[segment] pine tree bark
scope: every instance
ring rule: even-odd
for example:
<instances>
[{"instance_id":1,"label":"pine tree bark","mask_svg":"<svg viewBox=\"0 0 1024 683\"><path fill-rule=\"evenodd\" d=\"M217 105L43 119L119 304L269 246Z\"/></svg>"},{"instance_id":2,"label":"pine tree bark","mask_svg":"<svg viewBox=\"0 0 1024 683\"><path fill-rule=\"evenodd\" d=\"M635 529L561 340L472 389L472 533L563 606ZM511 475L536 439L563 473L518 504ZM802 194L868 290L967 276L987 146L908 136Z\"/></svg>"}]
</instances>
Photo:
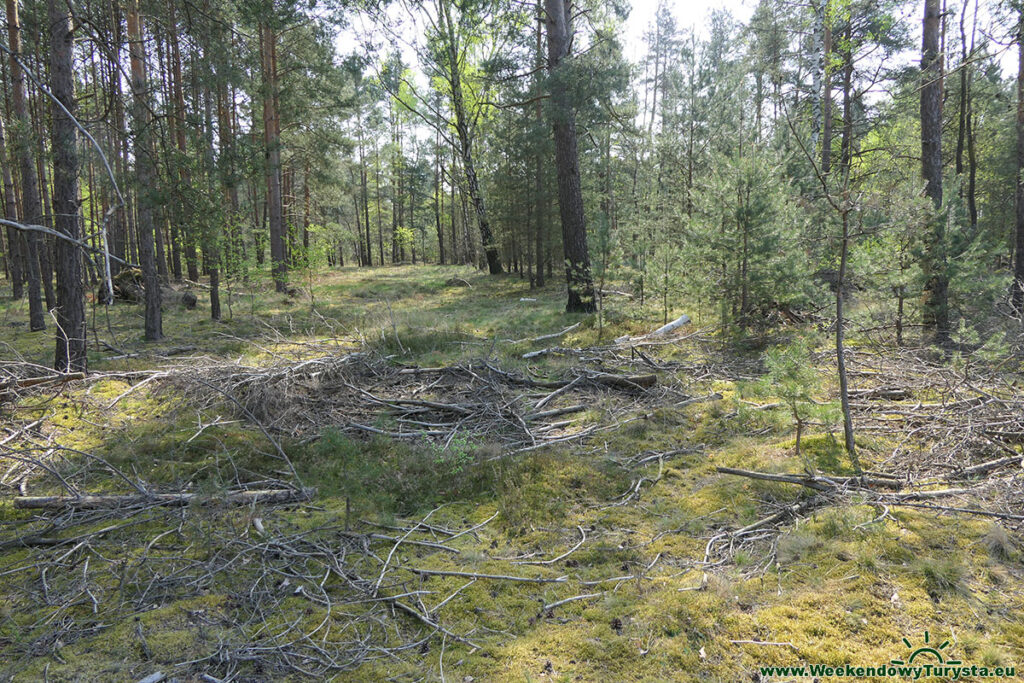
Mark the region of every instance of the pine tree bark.
<instances>
[{"instance_id":1,"label":"pine tree bark","mask_svg":"<svg viewBox=\"0 0 1024 683\"><path fill-rule=\"evenodd\" d=\"M926 243L926 253L922 264L926 280L923 319L925 330L934 333L935 343L947 344L950 338L948 304L948 275L946 271L945 240L945 220L942 210L942 162L941 151L943 78L942 55L939 49L940 37L940 0L925 0L922 41L921 74L921 103L920 107L922 162L922 176L926 183L925 193L932 201L933 215L930 220Z\"/></svg>"},{"instance_id":2,"label":"pine tree bark","mask_svg":"<svg viewBox=\"0 0 1024 683\"><path fill-rule=\"evenodd\" d=\"M548 214L548 206L543 177L543 160L539 147L534 156L534 193L535 235L536 285L539 289L545 286L544 263L545 230ZM544 10L539 0L536 32L535 61L534 65L536 73L535 85L539 91L540 87L543 59L542 34L542 25L544 21ZM537 128L540 131L543 117L542 101L538 98L534 105L534 116Z\"/></svg>"},{"instance_id":3,"label":"pine tree bark","mask_svg":"<svg viewBox=\"0 0 1024 683\"><path fill-rule=\"evenodd\" d=\"M570 9L564 0L546 0L548 53L548 67L552 76L552 126L554 130L556 166L568 295L567 312L596 312L596 303L586 236L586 226L580 177L574 112L565 80L565 61L568 56L569 42Z\"/></svg>"},{"instance_id":4,"label":"pine tree bark","mask_svg":"<svg viewBox=\"0 0 1024 683\"><path fill-rule=\"evenodd\" d=\"M7 227L6 231L7 239L7 258L8 272L12 287L12 299L17 301L24 297L24 273L23 266L24 262L23 249L24 239L21 232L11 227ZM14 184L7 153L4 121L0 116L0 170L2 174L4 193L4 215L7 220L17 222L18 218Z\"/></svg>"},{"instance_id":5,"label":"pine tree bark","mask_svg":"<svg viewBox=\"0 0 1024 683\"><path fill-rule=\"evenodd\" d=\"M968 89L968 75L970 71L965 25L966 7L966 2L960 11L959 26L961 53L959 72L959 83L960 87L958 113L957 141L955 155L955 172L958 177L963 175L964 167L964 155L966 139L966 120ZM961 183L959 190L962 198L964 189Z\"/></svg>"},{"instance_id":6,"label":"pine tree bark","mask_svg":"<svg viewBox=\"0 0 1024 683\"><path fill-rule=\"evenodd\" d=\"M167 34L170 51L171 69L171 88L174 105L173 119L177 123L174 127L174 141L183 162L187 159L188 152L186 138L186 112L183 88L182 61L178 37L178 32L174 9L175 3L170 1L169 6L170 14ZM181 245L175 245L177 249L184 251L188 278L194 282L199 280L199 274L194 231L192 225L178 225L175 230L181 235ZM191 187L191 174L185 163L178 163L177 171L183 188ZM180 262L177 272L180 278Z\"/></svg>"},{"instance_id":7,"label":"pine tree bark","mask_svg":"<svg viewBox=\"0 0 1024 683\"><path fill-rule=\"evenodd\" d=\"M434 199L433 204L436 230L438 242L439 258L440 265L446 265L446 259L443 230L441 218L442 212L443 191L441 185L441 178L443 171L443 165L440 144L440 137L438 132L435 142L434 179Z\"/></svg>"},{"instance_id":8,"label":"pine tree bark","mask_svg":"<svg viewBox=\"0 0 1024 683\"><path fill-rule=\"evenodd\" d=\"M37 145L34 154L40 199L40 208L43 218L41 225L53 226L50 188L48 184L45 160L48 156L45 144L44 117L42 110L45 106L40 97L30 98L30 113L34 124L32 135ZM54 288L54 268L53 263L54 237L42 233L39 243L40 280L43 289L45 310L50 311L56 306L56 296ZM42 58L38 53L35 57L37 62L42 62ZM46 40L44 35L39 39Z\"/></svg>"},{"instance_id":9,"label":"pine tree bark","mask_svg":"<svg viewBox=\"0 0 1024 683\"><path fill-rule=\"evenodd\" d=\"M78 247L64 240L57 240L56 249L56 342L54 368L61 372L85 371L87 367L85 302L82 261ZM54 102L51 107L52 124L51 143L53 154L53 199L54 229L74 239L80 239L78 193L78 162L76 142L76 128L73 122ZM61 0L48 0L48 22L50 29L50 89L54 97L73 115L76 110L73 67L73 36L71 19L66 6Z\"/></svg>"},{"instance_id":10,"label":"pine tree bark","mask_svg":"<svg viewBox=\"0 0 1024 683\"><path fill-rule=\"evenodd\" d=\"M276 62L276 37L272 28L264 23L260 28L263 96L263 109L265 169L267 188L268 216L270 239L272 274L276 292L285 292L288 287L288 269L283 212L280 141L280 130L278 120L276 89L277 85Z\"/></svg>"},{"instance_id":11,"label":"pine tree bark","mask_svg":"<svg viewBox=\"0 0 1024 683\"><path fill-rule=\"evenodd\" d=\"M966 106L966 139L968 160L967 205L970 224L972 231L977 229L978 215L976 203L976 176L977 168L973 114L973 94L972 90L973 78L973 70L968 72ZM975 41L977 25L978 5L978 0L975 0L974 7L969 55L973 56L975 51Z\"/></svg>"},{"instance_id":12,"label":"pine tree bark","mask_svg":"<svg viewBox=\"0 0 1024 683\"><path fill-rule=\"evenodd\" d=\"M10 57L10 71L12 108L17 127L17 133L12 140L16 148L21 175L22 197L22 223L39 226L43 220L36 168L33 157L31 140L32 123L29 115L24 72L19 63L22 52L21 30L17 0L6 0ZM25 238L27 248L25 256L30 314L30 330L37 331L45 329L45 312L41 294L42 278L40 264L40 252L43 247L39 232L28 231Z\"/></svg>"},{"instance_id":13,"label":"pine tree bark","mask_svg":"<svg viewBox=\"0 0 1024 683\"><path fill-rule=\"evenodd\" d=\"M1014 281L1012 289L1012 303L1018 311L1024 310L1024 174L1024 124L1024 9L1020 9L1017 31L1018 55L1016 131L1016 180L1015 195L1016 199L1015 218Z\"/></svg>"},{"instance_id":14,"label":"pine tree bark","mask_svg":"<svg viewBox=\"0 0 1024 683\"><path fill-rule=\"evenodd\" d=\"M131 84L133 95L134 150L136 163L137 193L137 226L140 264L142 268L145 292L145 312L144 337L148 342L162 339L161 287L154 249L153 193L156 176L149 138L151 126L146 69L146 60L142 21L139 11L139 0L130 0L126 15L129 41Z\"/></svg>"}]
</instances>

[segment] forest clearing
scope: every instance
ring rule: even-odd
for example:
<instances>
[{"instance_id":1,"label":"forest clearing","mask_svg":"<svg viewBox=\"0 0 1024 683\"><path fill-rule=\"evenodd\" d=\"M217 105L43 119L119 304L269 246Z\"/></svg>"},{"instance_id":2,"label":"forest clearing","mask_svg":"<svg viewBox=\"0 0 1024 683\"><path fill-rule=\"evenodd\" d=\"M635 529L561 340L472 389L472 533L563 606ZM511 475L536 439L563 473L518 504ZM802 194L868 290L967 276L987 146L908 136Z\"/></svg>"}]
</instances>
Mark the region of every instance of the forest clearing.
<instances>
[{"instance_id":1,"label":"forest clearing","mask_svg":"<svg viewBox=\"0 0 1024 683\"><path fill-rule=\"evenodd\" d=\"M859 343L849 357L862 476L846 456L839 436L810 426L796 455L792 415L757 379L765 373L759 351L736 352L692 324L668 339L643 338L650 324L613 308L603 331L590 316L564 317L559 289L532 290L511 275L496 279L463 267L403 266L320 273L311 298L274 294L269 281L235 303L236 317L216 324L183 307L169 312L175 332L160 344L96 351L88 377L7 389L3 515L4 675L24 680L140 680L156 671L181 680L300 680L338 675L343 680L464 680L738 680L770 664L889 662L926 631L954 641L963 661L1012 667L1023 652L1020 457L1004 440L1023 429L1022 398L1000 371L976 360L943 366L921 350L897 352ZM25 501L69 492L136 497L113 508L89 505L30 509ZM44 358L46 351L5 323L4 342L22 360L4 365L6 375ZM811 399L835 400L828 353L814 353ZM114 307L111 328L121 341L135 325L136 310ZM230 499L253 489L292 491L290 502ZM149 499L139 491L196 495L182 506Z\"/></svg>"},{"instance_id":2,"label":"forest clearing","mask_svg":"<svg viewBox=\"0 0 1024 683\"><path fill-rule=\"evenodd\" d=\"M643 681L1020 680L1024 658L1024 5L1018 0L682 0L628 3L617 0L5 0L0 52L0 680L154 683L301 681Z\"/></svg>"}]
</instances>

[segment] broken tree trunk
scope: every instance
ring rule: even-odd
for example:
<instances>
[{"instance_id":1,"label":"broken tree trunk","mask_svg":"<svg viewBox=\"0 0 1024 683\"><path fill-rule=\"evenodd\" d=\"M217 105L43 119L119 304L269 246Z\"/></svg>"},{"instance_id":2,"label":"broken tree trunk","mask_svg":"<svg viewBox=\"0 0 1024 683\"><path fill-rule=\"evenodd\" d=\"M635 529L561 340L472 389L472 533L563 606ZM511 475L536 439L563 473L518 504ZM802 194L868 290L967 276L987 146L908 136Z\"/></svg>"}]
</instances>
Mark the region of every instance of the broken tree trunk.
<instances>
[{"instance_id":1,"label":"broken tree trunk","mask_svg":"<svg viewBox=\"0 0 1024 683\"><path fill-rule=\"evenodd\" d=\"M666 335L682 327L690 322L690 317L684 314L678 318L666 324L652 332L648 336L653 337Z\"/></svg>"}]
</instances>

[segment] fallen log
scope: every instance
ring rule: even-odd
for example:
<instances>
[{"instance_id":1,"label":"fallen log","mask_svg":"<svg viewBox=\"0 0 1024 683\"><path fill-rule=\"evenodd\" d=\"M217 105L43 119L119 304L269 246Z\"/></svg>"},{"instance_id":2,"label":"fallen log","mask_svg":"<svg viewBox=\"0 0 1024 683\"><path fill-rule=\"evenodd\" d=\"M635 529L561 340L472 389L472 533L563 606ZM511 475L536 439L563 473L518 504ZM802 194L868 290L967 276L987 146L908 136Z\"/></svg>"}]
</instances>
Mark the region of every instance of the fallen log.
<instances>
[{"instance_id":1,"label":"fallen log","mask_svg":"<svg viewBox=\"0 0 1024 683\"><path fill-rule=\"evenodd\" d=\"M625 335L614 340L616 344L631 342L666 336L691 322L690 317L684 314L678 318L666 324L647 334L636 337Z\"/></svg>"},{"instance_id":2,"label":"fallen log","mask_svg":"<svg viewBox=\"0 0 1024 683\"><path fill-rule=\"evenodd\" d=\"M653 337L666 335L689 323L691 319L687 315L683 314L678 318L660 327L646 336Z\"/></svg>"},{"instance_id":3,"label":"fallen log","mask_svg":"<svg viewBox=\"0 0 1024 683\"><path fill-rule=\"evenodd\" d=\"M87 376L84 372L74 372L38 377L34 377L0 382L0 392L13 388L27 388L44 384L59 383L63 383L83 379Z\"/></svg>"},{"instance_id":4,"label":"fallen log","mask_svg":"<svg viewBox=\"0 0 1024 683\"><path fill-rule=\"evenodd\" d=\"M171 506L184 506L194 504L229 504L238 505L299 502L311 500L316 494L316 488L304 488L302 489L277 489L242 491L219 496L195 493L167 493L116 495L106 495L15 497L13 503L15 509L37 509L58 510L70 508L78 510L93 509L112 509L144 505Z\"/></svg>"}]
</instances>

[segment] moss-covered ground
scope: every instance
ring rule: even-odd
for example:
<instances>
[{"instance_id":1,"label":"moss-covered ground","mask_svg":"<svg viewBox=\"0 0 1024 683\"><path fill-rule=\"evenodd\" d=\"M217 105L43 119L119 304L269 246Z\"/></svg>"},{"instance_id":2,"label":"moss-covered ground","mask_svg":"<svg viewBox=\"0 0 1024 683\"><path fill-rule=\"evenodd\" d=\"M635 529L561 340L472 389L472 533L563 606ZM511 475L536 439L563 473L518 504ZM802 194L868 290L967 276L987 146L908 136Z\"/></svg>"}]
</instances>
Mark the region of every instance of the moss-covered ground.
<instances>
[{"instance_id":1,"label":"moss-covered ground","mask_svg":"<svg viewBox=\"0 0 1024 683\"><path fill-rule=\"evenodd\" d=\"M337 666L323 676L346 681L760 681L759 666L778 664L877 665L909 654L904 641L950 641L946 659L1024 670L1024 555L1019 525L986 517L871 504L853 495L783 524L706 549L711 538L754 522L811 494L800 487L718 474L716 466L775 472L850 473L852 466L829 425L808 427L797 456L791 420L784 408L752 411L750 378L760 372L760 349L740 351L708 334L643 350L660 374L701 401L677 401L613 413L598 395L579 422L607 427L584 439L506 456L481 433L448 445L358 435L327 423L313 437L280 439L302 482L319 488L312 503L271 508L212 505L150 510L122 519L62 516L54 530L36 513L13 508L14 495L60 493L55 471L89 492L126 492L113 467L153 489L207 491L287 476L265 435L225 402L196 405L177 387L156 381L133 389L138 377L114 374L221 359L257 364L314 356L332 344L336 353L365 350L399 364L431 367L487 357L502 367L556 374L578 362L576 356L553 354L527 361L520 356L545 344L511 343L582 324L550 346L584 348L657 327L662 312L625 301L610 301L603 321L564 314L561 288L532 290L515 276L489 277L461 267L405 266L325 272L306 278L296 296L276 295L265 281L231 293L223 322L210 322L206 310L166 309L163 342L146 345L141 340L141 308L123 304L90 312L98 336L90 346L90 369L106 378L32 392L0 407L5 428L43 421L0 459L0 474L17 464L10 454L31 454L50 463L0 487L0 544L32 531L75 540L50 547L0 545L0 680L137 681L157 671L184 680L309 680L317 678L241 645L268 642L268 634L313 633L316 646L344 661L354 633L364 635L370 652L356 668ZM288 538L273 558L311 550L298 539L342 539L348 531L397 535L430 512L429 523L452 531L483 525L449 542L459 553L404 546L396 552L393 589L430 591L413 598L448 631L387 655L407 634L431 632L401 610L376 611L371 622L365 602L326 612L317 594L340 595L343 578L311 576L305 592L276 585L267 590L250 546ZM28 333L25 304L0 303L0 357L46 365L52 352L52 333ZM857 437L864 469L880 468L895 445L887 435ZM412 579L406 567L565 580L533 583L446 576ZM826 356L821 357L821 400L835 396ZM445 543L450 534L415 533L408 538ZM280 596L269 606L246 598L267 591ZM744 372L694 372L735 363ZM313 567L311 556L297 554L294 562ZM548 610L543 605L587 595ZM372 547L385 556L391 543Z\"/></svg>"}]
</instances>

